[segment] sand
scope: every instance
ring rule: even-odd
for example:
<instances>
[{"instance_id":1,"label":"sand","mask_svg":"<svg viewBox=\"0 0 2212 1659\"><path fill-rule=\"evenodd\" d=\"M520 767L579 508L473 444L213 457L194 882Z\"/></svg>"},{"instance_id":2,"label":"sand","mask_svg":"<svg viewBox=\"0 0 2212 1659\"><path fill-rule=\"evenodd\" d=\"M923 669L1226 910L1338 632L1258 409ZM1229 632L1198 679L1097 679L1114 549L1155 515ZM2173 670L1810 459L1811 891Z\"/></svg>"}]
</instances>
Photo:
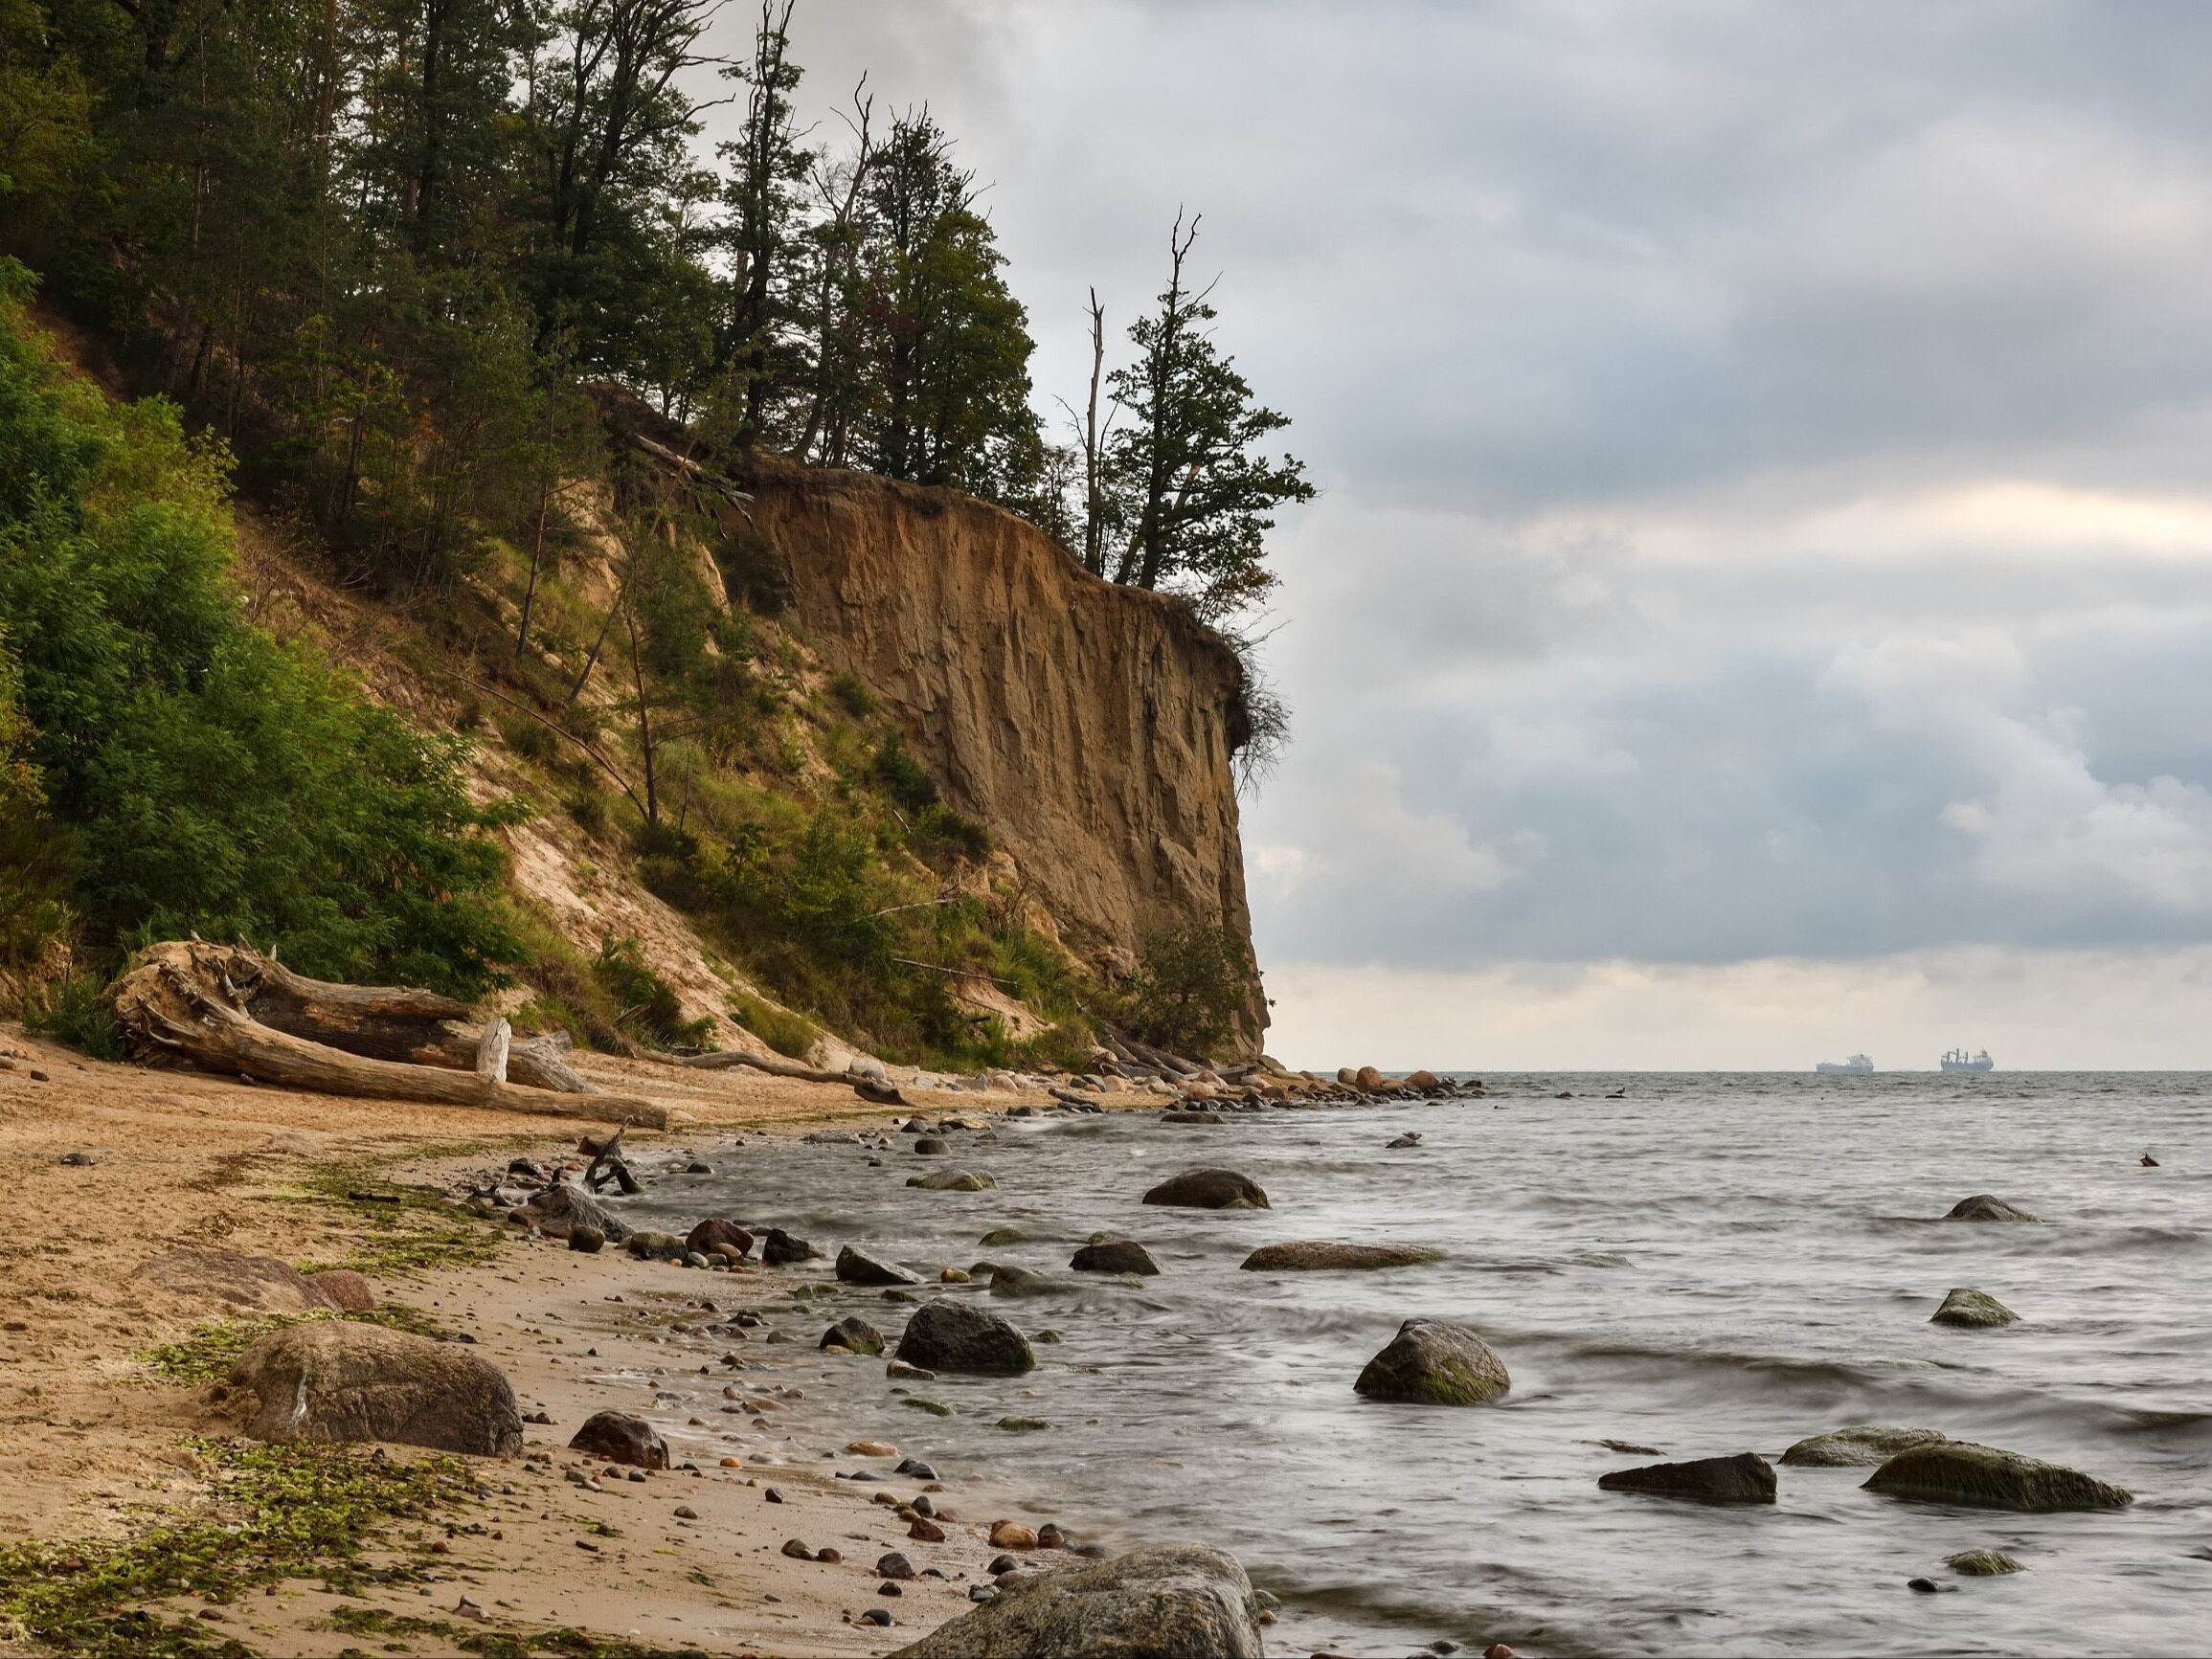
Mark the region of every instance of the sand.
<instances>
[{"instance_id":1,"label":"sand","mask_svg":"<svg viewBox=\"0 0 2212 1659\"><path fill-rule=\"evenodd\" d=\"M721 1365L730 1341L685 1334L705 1296L725 1313L779 1295L790 1281L774 1274L700 1273L512 1237L483 1266L387 1275L372 1282L380 1299L408 1304L470 1335L507 1373L525 1410L553 1419L526 1428L526 1460L482 1460L491 1497L454 1515L453 1569L439 1584L372 1586L369 1604L301 1581L230 1607L214 1632L261 1652L332 1656L366 1640L327 1625L335 1607L379 1605L418 1619L447 1618L464 1592L501 1627L526 1634L558 1625L711 1653L883 1653L968 1607L966 1586L985 1579L989 1495L950 1482L933 1497L955 1513L942 1543L918 1542L875 1492L914 1497L918 1482L847 1483L835 1470L891 1472L896 1457L821 1456L860 1438L896 1438L896 1424L838 1422L802 1391L824 1362L880 1366L880 1359L831 1359L803 1343L744 1345L742 1371ZM198 1389L165 1383L143 1356L222 1315L220 1307L148 1290L127 1277L142 1260L181 1244L263 1253L293 1262L340 1262L377 1237L353 1208L310 1199L305 1181L334 1163L391 1158L383 1179L434 1179L461 1168L569 1150L575 1127L508 1113L305 1095L205 1075L100 1064L0 1026L0 1153L16 1173L16 1217L0 1247L0 1539L115 1537L206 1505L205 1466L183 1441L209 1426ZM667 1101L692 1120L661 1135L629 1132L640 1155L740 1128L789 1133L833 1122L887 1122L846 1087L586 1056L579 1066L603 1087ZM603 1407L653 1411L677 1460L701 1468L578 1488L562 1473L574 1426ZM910 1581L897 1600L882 1598L874 1561L892 1548L946 1578ZM924 1110L1010 1106L1021 1095L914 1095ZM790 1537L844 1553L840 1565L790 1559L779 1550ZM703 1399L672 1424L654 1390L677 1386ZM875 1605L893 1613L890 1630L847 1622ZM450 1651L438 1636L415 1633L404 1651ZM96 1159L88 1168L59 1161L79 1150ZM32 1651L0 1630L0 1651Z\"/></svg>"}]
</instances>

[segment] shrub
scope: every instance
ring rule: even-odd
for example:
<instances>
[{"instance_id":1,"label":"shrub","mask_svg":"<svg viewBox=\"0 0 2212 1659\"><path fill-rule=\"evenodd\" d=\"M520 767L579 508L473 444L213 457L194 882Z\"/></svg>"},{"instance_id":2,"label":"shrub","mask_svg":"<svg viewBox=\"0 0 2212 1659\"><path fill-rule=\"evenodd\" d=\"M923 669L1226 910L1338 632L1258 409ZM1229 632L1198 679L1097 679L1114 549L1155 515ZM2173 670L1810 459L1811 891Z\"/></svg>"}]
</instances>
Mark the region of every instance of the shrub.
<instances>
[{"instance_id":1,"label":"shrub","mask_svg":"<svg viewBox=\"0 0 2212 1659\"><path fill-rule=\"evenodd\" d=\"M1128 1011L1132 1026L1142 1040L1177 1054L1210 1055L1221 1049L1233 1032L1235 1019L1256 989L1256 975L1245 946L1219 925L1193 923L1150 935L1143 944L1138 973L1129 989Z\"/></svg>"},{"instance_id":2,"label":"shrub","mask_svg":"<svg viewBox=\"0 0 2212 1659\"><path fill-rule=\"evenodd\" d=\"M78 971L27 991L22 1019L26 1031L47 1035L93 1058L119 1062L126 1056L121 1035L102 995L106 982L96 973Z\"/></svg>"},{"instance_id":3,"label":"shrub","mask_svg":"<svg viewBox=\"0 0 2212 1659\"><path fill-rule=\"evenodd\" d=\"M90 386L62 378L24 330L19 306L30 280L19 265L0 260L0 623L20 666L20 705L51 817L67 832L73 854L69 898L98 952L163 936L247 937L305 974L327 978L419 983L469 997L483 991L520 949L495 904L503 855L482 832L499 818L471 802L462 775L463 739L428 736L371 702L327 664L243 622L230 577L231 536L221 448L186 438L174 408L158 400L111 406Z\"/></svg>"},{"instance_id":4,"label":"shrub","mask_svg":"<svg viewBox=\"0 0 2212 1659\"><path fill-rule=\"evenodd\" d=\"M873 711L875 705L872 696L855 675L846 672L831 681L828 687L831 697L854 718L864 718Z\"/></svg>"},{"instance_id":5,"label":"shrub","mask_svg":"<svg viewBox=\"0 0 2212 1659\"><path fill-rule=\"evenodd\" d=\"M870 770L871 778L899 805L909 812L918 814L938 801L938 791L926 770L907 748L902 734L894 730L886 736L878 750Z\"/></svg>"},{"instance_id":6,"label":"shrub","mask_svg":"<svg viewBox=\"0 0 2212 1659\"><path fill-rule=\"evenodd\" d=\"M816 1027L805 1019L751 995L737 993L729 1001L730 1016L778 1053L793 1059L803 1059L819 1035Z\"/></svg>"},{"instance_id":7,"label":"shrub","mask_svg":"<svg viewBox=\"0 0 2212 1659\"><path fill-rule=\"evenodd\" d=\"M650 1048L703 1048L711 1042L714 1022L710 1019L686 1020L677 994L644 961L639 942L634 936L619 940L604 938L599 953L592 965L593 974L618 1006L613 1023Z\"/></svg>"}]
</instances>

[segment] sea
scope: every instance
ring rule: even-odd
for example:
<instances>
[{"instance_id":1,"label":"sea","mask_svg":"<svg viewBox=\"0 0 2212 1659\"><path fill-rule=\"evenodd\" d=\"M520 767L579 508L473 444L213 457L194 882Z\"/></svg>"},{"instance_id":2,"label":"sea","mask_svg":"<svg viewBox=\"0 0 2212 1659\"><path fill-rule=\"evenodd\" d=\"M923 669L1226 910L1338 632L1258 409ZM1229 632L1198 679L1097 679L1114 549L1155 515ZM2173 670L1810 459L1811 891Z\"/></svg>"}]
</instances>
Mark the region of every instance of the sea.
<instances>
[{"instance_id":1,"label":"sea","mask_svg":"<svg viewBox=\"0 0 2212 1659\"><path fill-rule=\"evenodd\" d=\"M847 1143L698 1142L712 1175L663 1176L620 1207L633 1223L679 1226L711 1213L885 1255L927 1279L983 1259L1052 1275L1061 1286L1037 1298L990 1297L981 1282L914 1292L981 1298L1041 1341L1032 1376L895 1383L879 1363L783 1355L818 1406L877 1428L962 1486L1113 1550L1186 1539L1226 1547L1279 1603L1267 1651L1395 1655L1507 1644L1521 1654L2201 1654L2212 1641L2212 1074L1491 1074L1488 1099L1270 1110L1184 1126L1148 1111L1003 1120L986 1135L954 1131L948 1157ZM1776 1505L1724 1509L1598 1490L1600 1474L1645 1462L1754 1451L1772 1460L1798 1439L1854 1424L1922 1426L2075 1467L2137 1495L2124 1511L2033 1515L1897 1501L1862 1490L1867 1469L1782 1468ZM1514 1386L1500 1403L1464 1409L1371 1402L1352 1389L1362 1365L1414 1314L1472 1324L1506 1362ZM1435 1246L1443 1261L1382 1272L1259 1273L1239 1268L1255 1246L1303 1239ZM832 1285L827 1258L787 1277L815 1286L776 1321L811 1345L830 1318L856 1312L893 1337L908 1309L873 1290ZM1211 1212L1143 1206L1143 1191L1173 1173L1211 1165L1248 1173L1271 1195L1270 1210ZM1140 1240L1162 1265L1156 1279L1090 1281L1067 1271L1072 1251L1102 1230ZM1949 1330L1929 1318L1952 1287L1984 1289L2020 1315L2004 1330ZM1943 1222L1958 1199L1989 1192L2035 1214L2041 1224ZM950 1166L990 1173L998 1188L971 1195L907 1188L910 1175ZM1961 1578L1944 1560L1973 1548L2007 1552L2024 1570L2002 1578ZM902 1389L951 1408L949 1417L906 1407ZM982 1234L1010 1225L1028 1239L984 1248Z\"/></svg>"}]
</instances>

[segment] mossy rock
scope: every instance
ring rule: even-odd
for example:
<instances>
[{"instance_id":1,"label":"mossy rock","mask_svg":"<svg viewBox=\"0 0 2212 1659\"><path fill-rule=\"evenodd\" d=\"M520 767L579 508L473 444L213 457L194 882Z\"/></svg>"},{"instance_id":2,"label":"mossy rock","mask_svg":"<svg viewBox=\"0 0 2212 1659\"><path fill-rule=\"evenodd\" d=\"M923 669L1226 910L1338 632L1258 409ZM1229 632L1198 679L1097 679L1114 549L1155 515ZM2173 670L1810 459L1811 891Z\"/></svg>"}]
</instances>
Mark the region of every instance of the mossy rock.
<instances>
[{"instance_id":1,"label":"mossy rock","mask_svg":"<svg viewBox=\"0 0 2212 1659\"><path fill-rule=\"evenodd\" d=\"M999 1420L995 1425L1000 1430L1019 1433L1037 1432L1050 1429L1053 1425L1047 1420L1024 1416L1007 1416Z\"/></svg>"},{"instance_id":2,"label":"mossy rock","mask_svg":"<svg viewBox=\"0 0 2212 1659\"><path fill-rule=\"evenodd\" d=\"M1011 1225L994 1229L982 1235L979 1242L982 1246L992 1247L1026 1242L1030 1236L1027 1229L1017 1225Z\"/></svg>"},{"instance_id":3,"label":"mossy rock","mask_svg":"<svg viewBox=\"0 0 2212 1659\"><path fill-rule=\"evenodd\" d=\"M942 1171L924 1177L912 1177L904 1183L910 1188L937 1191L977 1192L996 1189L998 1184L993 1177L986 1173L963 1171Z\"/></svg>"},{"instance_id":4,"label":"mossy rock","mask_svg":"<svg viewBox=\"0 0 2212 1659\"><path fill-rule=\"evenodd\" d=\"M902 1400L901 1403L908 1407L923 1411L937 1417L949 1417L953 1414L951 1407L938 1401L921 1397L907 1397Z\"/></svg>"},{"instance_id":5,"label":"mossy rock","mask_svg":"<svg viewBox=\"0 0 2212 1659\"><path fill-rule=\"evenodd\" d=\"M1502 1396L1511 1389L1510 1379L1501 1359L1471 1327L1448 1321L1417 1317L1404 1322L1394 1339L1366 1363L1355 1383L1355 1391L1365 1397L1384 1401L1458 1405L1482 1404Z\"/></svg>"},{"instance_id":6,"label":"mossy rock","mask_svg":"<svg viewBox=\"0 0 2212 1659\"><path fill-rule=\"evenodd\" d=\"M1977 1289L1959 1288L1951 1289L1930 1322L1950 1327L1976 1329L1997 1328L2017 1322L2020 1316L1997 1299Z\"/></svg>"},{"instance_id":7,"label":"mossy rock","mask_svg":"<svg viewBox=\"0 0 2212 1659\"><path fill-rule=\"evenodd\" d=\"M2023 1571L2020 1563L2004 1553L1991 1550L1974 1550L1948 1557L1945 1563L1951 1570L1963 1576L2000 1576Z\"/></svg>"},{"instance_id":8,"label":"mossy rock","mask_svg":"<svg viewBox=\"0 0 2212 1659\"><path fill-rule=\"evenodd\" d=\"M1443 1259L1443 1251L1430 1247L1348 1244L1321 1241L1306 1241L1267 1245L1254 1250L1241 1265L1243 1271L1284 1271L1369 1270L1432 1263Z\"/></svg>"},{"instance_id":9,"label":"mossy rock","mask_svg":"<svg viewBox=\"0 0 2212 1659\"><path fill-rule=\"evenodd\" d=\"M1785 1466L1832 1468L1879 1466L1902 1451L1948 1439L1941 1431L1919 1427L1856 1425L1810 1437L1792 1445L1778 1461Z\"/></svg>"},{"instance_id":10,"label":"mossy rock","mask_svg":"<svg viewBox=\"0 0 2212 1659\"><path fill-rule=\"evenodd\" d=\"M1908 1449L1885 1461L1864 1484L1866 1490L1906 1499L2033 1513L2121 1508L2134 1501L2131 1492L2078 1471L1999 1448L1953 1441L1943 1441Z\"/></svg>"}]
</instances>

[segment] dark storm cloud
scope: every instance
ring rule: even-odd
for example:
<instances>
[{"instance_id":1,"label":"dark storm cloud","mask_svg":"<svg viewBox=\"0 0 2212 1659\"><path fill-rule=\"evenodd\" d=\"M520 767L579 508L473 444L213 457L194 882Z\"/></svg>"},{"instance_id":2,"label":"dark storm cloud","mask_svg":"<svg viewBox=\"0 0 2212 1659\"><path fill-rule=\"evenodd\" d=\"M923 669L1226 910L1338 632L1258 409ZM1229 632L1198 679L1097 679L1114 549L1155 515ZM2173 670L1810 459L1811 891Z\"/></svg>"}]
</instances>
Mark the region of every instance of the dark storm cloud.
<instances>
[{"instance_id":1,"label":"dark storm cloud","mask_svg":"<svg viewBox=\"0 0 2212 1659\"><path fill-rule=\"evenodd\" d=\"M2212 10L2141 5L1006 5L807 0L799 42L823 111L869 66L886 104L932 101L992 189L988 201L1039 340L1040 408L1081 383L1080 301L1093 282L1124 323L1157 285L1165 225L1182 203L1206 211L1201 258L1223 274L1221 334L1328 492L1280 536L1279 673L1299 718L1297 746L1247 819L1263 955L1415 967L1621 956L1697 963L1974 944L2084 948L2212 938Z\"/></svg>"}]
</instances>

